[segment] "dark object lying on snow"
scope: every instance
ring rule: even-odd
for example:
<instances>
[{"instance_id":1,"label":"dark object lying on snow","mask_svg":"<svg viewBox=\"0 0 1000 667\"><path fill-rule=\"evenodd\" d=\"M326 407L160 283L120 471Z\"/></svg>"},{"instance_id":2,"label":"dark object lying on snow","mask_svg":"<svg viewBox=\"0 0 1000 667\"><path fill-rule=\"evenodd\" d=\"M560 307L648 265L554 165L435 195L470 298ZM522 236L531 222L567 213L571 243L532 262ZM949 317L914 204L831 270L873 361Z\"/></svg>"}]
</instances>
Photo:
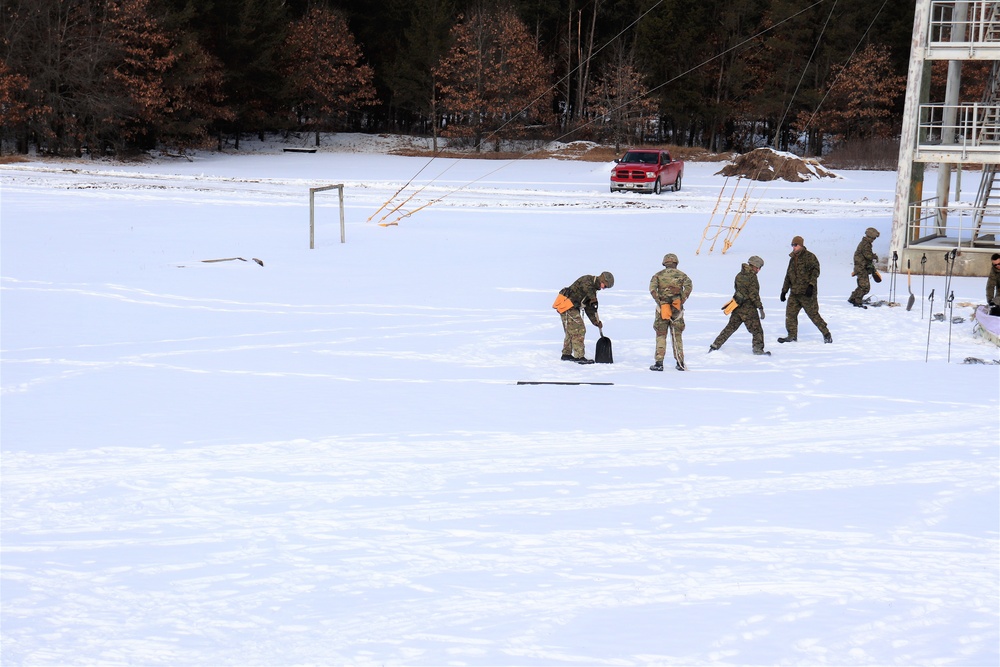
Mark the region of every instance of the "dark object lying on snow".
<instances>
[{"instance_id":1,"label":"dark object lying on snow","mask_svg":"<svg viewBox=\"0 0 1000 667\"><path fill-rule=\"evenodd\" d=\"M233 261L237 260L245 262L248 261L244 258L240 257L231 257L229 258L221 258L217 259L201 260L204 263L216 263L220 262ZM264 263L260 259L256 258L252 258L252 261L263 267Z\"/></svg>"}]
</instances>

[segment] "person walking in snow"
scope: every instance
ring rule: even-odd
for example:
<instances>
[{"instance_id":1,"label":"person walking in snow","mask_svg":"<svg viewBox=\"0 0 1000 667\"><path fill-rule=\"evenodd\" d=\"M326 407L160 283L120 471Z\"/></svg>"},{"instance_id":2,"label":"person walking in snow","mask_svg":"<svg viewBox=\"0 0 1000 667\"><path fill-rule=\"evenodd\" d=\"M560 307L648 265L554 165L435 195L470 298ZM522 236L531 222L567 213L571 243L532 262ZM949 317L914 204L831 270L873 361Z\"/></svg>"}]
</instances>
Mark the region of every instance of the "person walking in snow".
<instances>
[{"instance_id":1,"label":"person walking in snow","mask_svg":"<svg viewBox=\"0 0 1000 667\"><path fill-rule=\"evenodd\" d=\"M751 257L742 266L734 281L734 294L733 299L738 305L730 314L730 320L710 346L709 352L720 349L727 340L742 324L752 336L752 350L755 355L770 355L770 352L764 350L764 337L761 321L765 316L760 297L757 275L764 264L763 259L756 255Z\"/></svg>"},{"instance_id":2,"label":"person walking in snow","mask_svg":"<svg viewBox=\"0 0 1000 667\"><path fill-rule=\"evenodd\" d=\"M581 313L581 309L599 330L604 327L598 315L598 306L597 291L613 287L614 277L611 272L605 271L598 276L590 275L583 275L567 287L561 290L553 306L560 314L565 335L561 359L565 361L572 361L582 364L591 364L595 361L585 358L585 338L586 328Z\"/></svg>"},{"instance_id":3,"label":"person walking in snow","mask_svg":"<svg viewBox=\"0 0 1000 667\"><path fill-rule=\"evenodd\" d=\"M785 321L787 336L777 338L779 343L795 342L797 338L799 312L804 309L808 317L823 335L825 343L832 343L832 337L826 323L820 315L818 305L817 284L820 273L820 264L818 258L805 248L802 236L794 236L791 242L792 250L780 297L781 302L787 302Z\"/></svg>"},{"instance_id":4,"label":"person walking in snow","mask_svg":"<svg viewBox=\"0 0 1000 667\"><path fill-rule=\"evenodd\" d=\"M684 304L691 294L693 287L691 279L677 268L678 258L675 254L669 253L664 256L662 263L665 268L652 276L649 286L649 291L657 306L655 311L653 328L656 333L654 363L649 370L662 371L666 348L666 336L671 333L673 355L676 363L675 368L680 371L686 370L683 350L682 333L685 327L683 312Z\"/></svg>"},{"instance_id":5,"label":"person walking in snow","mask_svg":"<svg viewBox=\"0 0 1000 667\"><path fill-rule=\"evenodd\" d=\"M1000 254L994 253L991 257L991 270L987 279L986 290L987 305L990 309L990 315L1000 315Z\"/></svg>"},{"instance_id":6,"label":"person walking in snow","mask_svg":"<svg viewBox=\"0 0 1000 667\"><path fill-rule=\"evenodd\" d=\"M863 308L863 299L870 291L871 287L869 279L869 275L876 275L875 264L877 257L873 251L872 246L873 241L881 235L876 228L869 227L856 248L853 259L854 263L854 275L858 284L847 301L858 308Z\"/></svg>"}]
</instances>

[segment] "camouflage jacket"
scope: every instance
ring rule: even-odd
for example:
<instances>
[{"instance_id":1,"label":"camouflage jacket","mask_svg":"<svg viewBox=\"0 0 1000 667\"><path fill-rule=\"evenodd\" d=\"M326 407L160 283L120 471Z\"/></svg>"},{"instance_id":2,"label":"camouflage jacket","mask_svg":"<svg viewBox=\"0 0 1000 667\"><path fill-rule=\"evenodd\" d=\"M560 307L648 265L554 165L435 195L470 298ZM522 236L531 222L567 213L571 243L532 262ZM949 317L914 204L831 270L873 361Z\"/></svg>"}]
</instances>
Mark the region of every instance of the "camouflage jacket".
<instances>
[{"instance_id":1,"label":"camouflage jacket","mask_svg":"<svg viewBox=\"0 0 1000 667\"><path fill-rule=\"evenodd\" d=\"M562 289L559 293L567 297L572 301L574 308L578 309L582 307L590 320L596 326L600 321L597 315L598 305L597 293L599 285L599 277L592 275L583 275L575 281L568 287Z\"/></svg>"},{"instance_id":2,"label":"camouflage jacket","mask_svg":"<svg viewBox=\"0 0 1000 667\"><path fill-rule=\"evenodd\" d=\"M790 259L782 289L783 293L789 291L797 295L804 295L808 286L812 285L815 291L820 273L820 263L816 256L804 247L798 252L789 253Z\"/></svg>"},{"instance_id":3,"label":"camouflage jacket","mask_svg":"<svg viewBox=\"0 0 1000 667\"><path fill-rule=\"evenodd\" d=\"M652 276L649 286L649 292L658 305L671 302L675 299L680 298L682 305L687 300L693 289L692 280L684 273L676 268L665 268Z\"/></svg>"},{"instance_id":4,"label":"camouflage jacket","mask_svg":"<svg viewBox=\"0 0 1000 667\"><path fill-rule=\"evenodd\" d=\"M865 235L859 243L853 257L854 265L854 271L856 275L868 275L873 273L875 269L874 264L877 258L872 249L873 239Z\"/></svg>"},{"instance_id":5,"label":"camouflage jacket","mask_svg":"<svg viewBox=\"0 0 1000 667\"><path fill-rule=\"evenodd\" d=\"M992 267L987 280L986 291L987 303L1000 306L1000 273L996 268Z\"/></svg>"},{"instance_id":6,"label":"camouflage jacket","mask_svg":"<svg viewBox=\"0 0 1000 667\"><path fill-rule=\"evenodd\" d=\"M755 309L763 308L759 292L759 281L756 273L749 264L744 263L740 272L736 277L734 281L734 298L740 307L746 305Z\"/></svg>"}]
</instances>

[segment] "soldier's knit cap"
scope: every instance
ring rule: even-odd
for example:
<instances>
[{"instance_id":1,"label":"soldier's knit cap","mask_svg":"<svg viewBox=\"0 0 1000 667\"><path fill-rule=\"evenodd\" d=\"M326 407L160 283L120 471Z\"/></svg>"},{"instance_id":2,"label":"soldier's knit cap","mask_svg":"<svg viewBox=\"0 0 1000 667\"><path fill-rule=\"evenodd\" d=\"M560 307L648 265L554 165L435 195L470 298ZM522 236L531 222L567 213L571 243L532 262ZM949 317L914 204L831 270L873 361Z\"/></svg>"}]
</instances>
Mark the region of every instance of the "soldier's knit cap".
<instances>
[{"instance_id":1,"label":"soldier's knit cap","mask_svg":"<svg viewBox=\"0 0 1000 667\"><path fill-rule=\"evenodd\" d=\"M794 245L804 245L804 240L802 236L796 236L792 237L791 244Z\"/></svg>"}]
</instances>

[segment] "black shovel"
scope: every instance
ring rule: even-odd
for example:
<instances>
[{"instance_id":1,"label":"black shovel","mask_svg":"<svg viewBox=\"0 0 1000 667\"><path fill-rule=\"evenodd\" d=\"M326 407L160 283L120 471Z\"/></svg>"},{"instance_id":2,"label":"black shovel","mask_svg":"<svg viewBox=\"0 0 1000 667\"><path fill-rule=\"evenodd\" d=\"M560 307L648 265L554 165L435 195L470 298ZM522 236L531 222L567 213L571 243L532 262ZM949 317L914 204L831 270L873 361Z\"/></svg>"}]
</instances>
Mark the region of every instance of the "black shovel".
<instances>
[{"instance_id":1,"label":"black shovel","mask_svg":"<svg viewBox=\"0 0 1000 667\"><path fill-rule=\"evenodd\" d=\"M910 259L907 259L907 263L908 285L909 294L908 301L906 307L906 311L910 311L915 303L915 296L912 291L911 282L910 263Z\"/></svg>"},{"instance_id":2,"label":"black shovel","mask_svg":"<svg viewBox=\"0 0 1000 667\"><path fill-rule=\"evenodd\" d=\"M599 329L600 333L600 337L597 342L596 347L594 361L597 363L613 363L613 358L612 343L611 339L603 335L603 329Z\"/></svg>"}]
</instances>

